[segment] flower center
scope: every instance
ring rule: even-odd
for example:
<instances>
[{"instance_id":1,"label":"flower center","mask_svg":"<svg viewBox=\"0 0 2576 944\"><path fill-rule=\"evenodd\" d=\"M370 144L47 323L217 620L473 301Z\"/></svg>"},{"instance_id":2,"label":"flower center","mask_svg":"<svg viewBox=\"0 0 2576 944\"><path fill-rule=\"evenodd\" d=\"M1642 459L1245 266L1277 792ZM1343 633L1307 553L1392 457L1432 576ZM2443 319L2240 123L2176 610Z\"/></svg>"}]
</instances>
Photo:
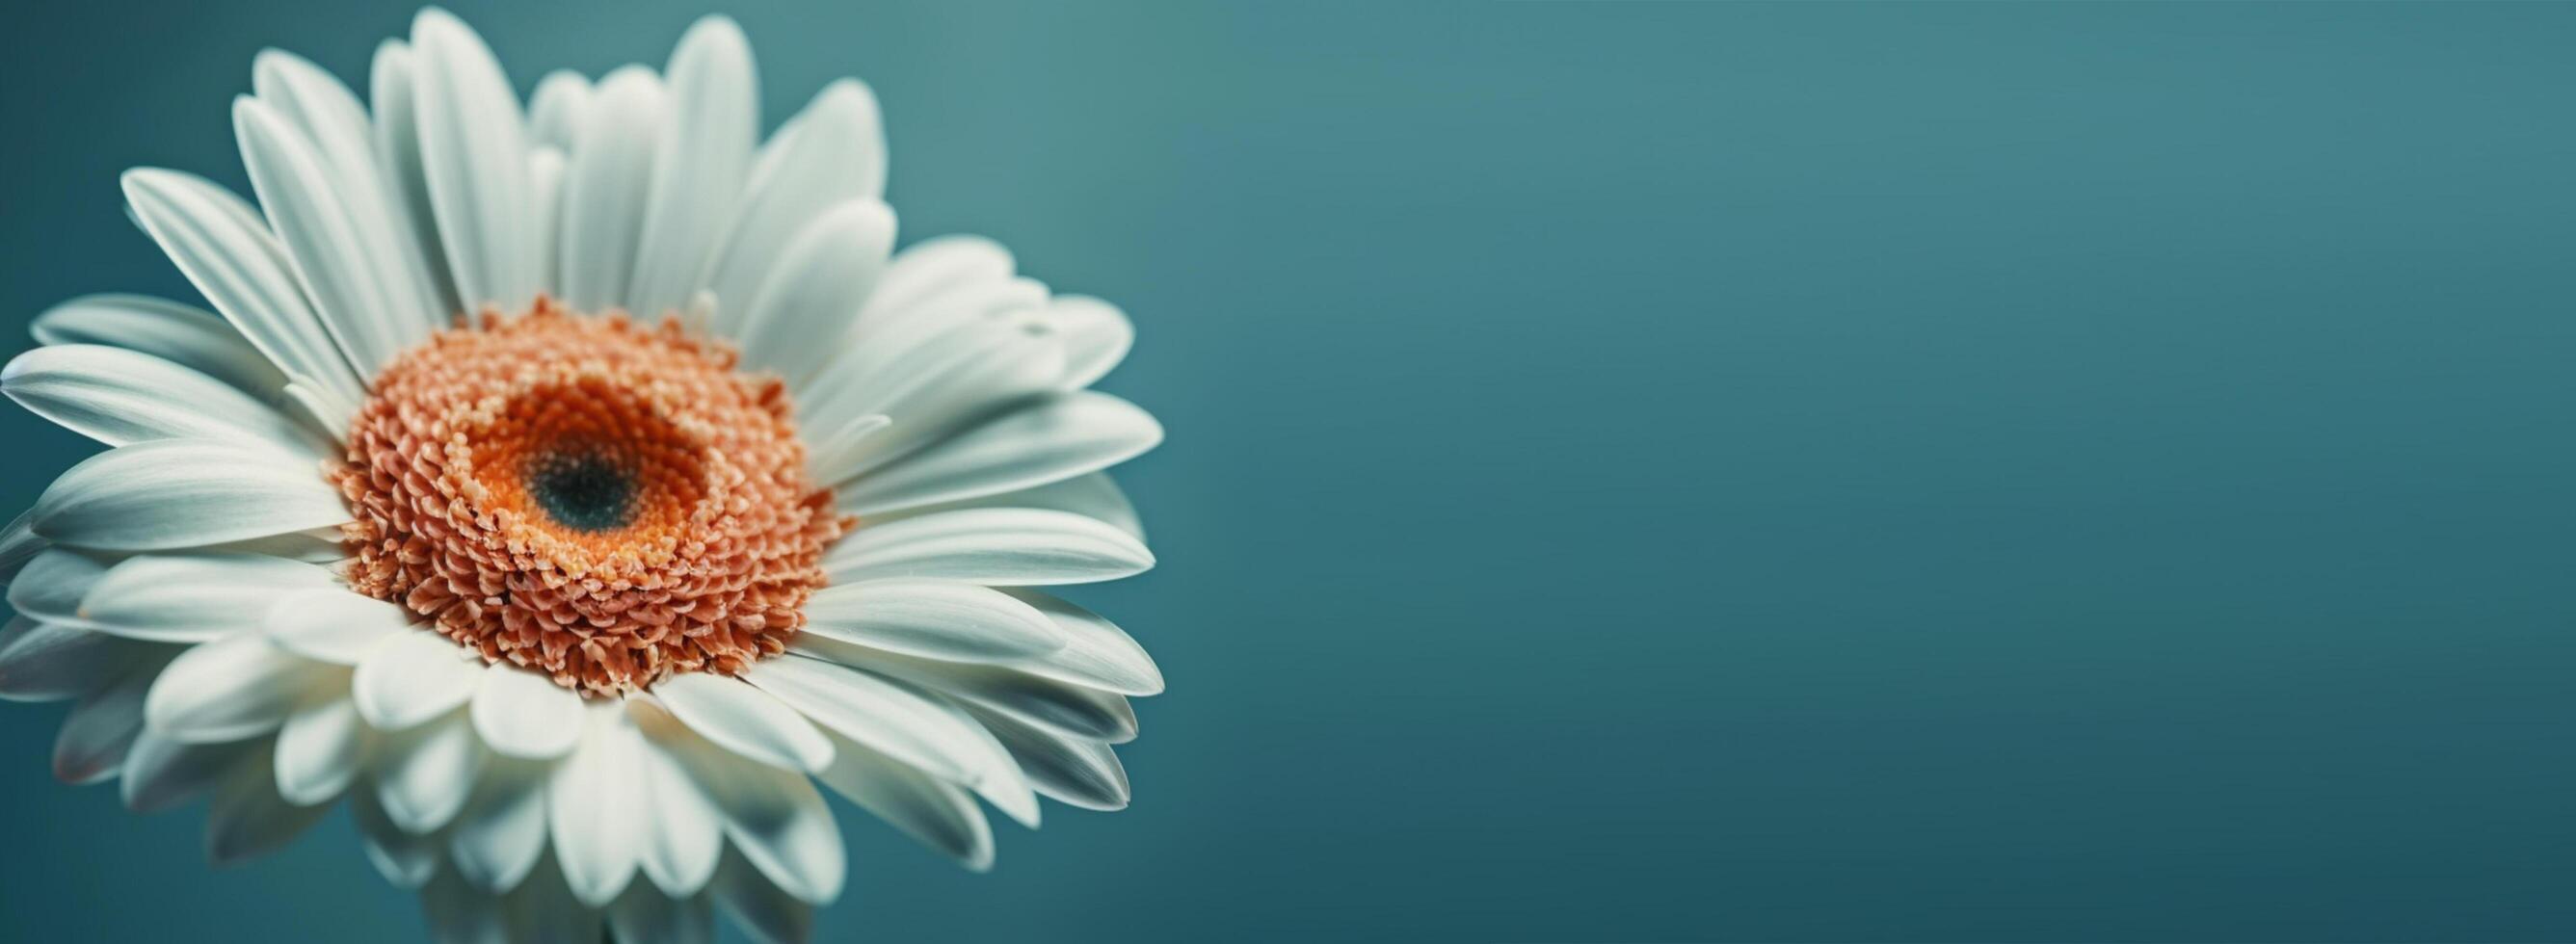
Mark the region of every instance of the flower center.
<instances>
[{"instance_id":1,"label":"flower center","mask_svg":"<svg viewBox=\"0 0 2576 944\"><path fill-rule=\"evenodd\" d=\"M582 692L606 695L638 690L675 671L735 672L782 650L803 624L802 603L822 583L821 552L851 524L831 512L831 492L811 485L783 386L775 378L738 373L731 350L683 334L674 321L649 329L620 316L576 318L542 299L530 313L442 331L383 371L352 426L346 460L329 471L354 513L343 534L354 558L347 577L358 591L404 605L485 658L532 668Z\"/></svg>"},{"instance_id":2,"label":"flower center","mask_svg":"<svg viewBox=\"0 0 2576 944\"><path fill-rule=\"evenodd\" d=\"M626 526L630 521L637 477L617 458L590 444L576 444L569 448L546 452L532 459L524 475L539 506L560 524L576 530L590 532L612 530Z\"/></svg>"}]
</instances>

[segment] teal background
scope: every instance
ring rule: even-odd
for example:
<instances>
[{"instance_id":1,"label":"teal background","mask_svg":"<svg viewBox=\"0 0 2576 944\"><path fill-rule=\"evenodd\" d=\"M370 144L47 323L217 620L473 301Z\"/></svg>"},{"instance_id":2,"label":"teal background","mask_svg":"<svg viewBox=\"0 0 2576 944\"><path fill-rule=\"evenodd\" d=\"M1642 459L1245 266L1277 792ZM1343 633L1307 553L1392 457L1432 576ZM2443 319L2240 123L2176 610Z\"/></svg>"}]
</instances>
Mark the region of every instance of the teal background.
<instances>
[{"instance_id":1,"label":"teal background","mask_svg":"<svg viewBox=\"0 0 2576 944\"><path fill-rule=\"evenodd\" d=\"M723 3L754 39L771 124L840 74L869 80L890 116L894 199L910 237L969 230L1004 239L1038 278L1122 303L1142 331L1134 357L1103 386L1155 409L1171 440L1126 472L1165 563L1144 578L1083 593L1153 648L1172 690L1143 704L1133 809L1109 816L1051 806L1039 833L1003 826L998 871L967 875L844 807L855 873L822 941L2576 940L2576 638L2570 635L2576 468L2576 4L1068 4ZM189 168L244 188L226 111L262 45L292 48L353 80L409 7L324 0L172 2L22 5L0 64L0 123L10 130L0 318L12 331L54 300L103 289L193 295L120 212L115 173L137 163ZM0 941L415 939L414 905L374 876L340 814L272 860L213 874L199 860L197 809L145 818L51 780L44 763L59 705L0 709ZM661 61L698 3L543 4L461 2L525 90L546 69ZM10 409L0 500L24 506L88 444Z\"/></svg>"}]
</instances>

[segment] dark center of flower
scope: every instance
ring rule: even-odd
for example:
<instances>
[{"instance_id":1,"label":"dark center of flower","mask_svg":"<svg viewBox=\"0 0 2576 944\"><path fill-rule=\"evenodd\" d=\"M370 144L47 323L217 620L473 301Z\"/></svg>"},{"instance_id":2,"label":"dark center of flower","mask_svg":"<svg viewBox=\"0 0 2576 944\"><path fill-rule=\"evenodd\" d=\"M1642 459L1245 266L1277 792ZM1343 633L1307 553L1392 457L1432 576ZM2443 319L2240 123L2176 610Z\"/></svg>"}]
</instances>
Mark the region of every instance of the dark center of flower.
<instances>
[{"instance_id":1,"label":"dark center of flower","mask_svg":"<svg viewBox=\"0 0 2576 944\"><path fill-rule=\"evenodd\" d=\"M634 474L604 450L584 445L540 454L527 471L527 489L538 505L555 521L576 531L595 532L614 530L627 526L632 521L636 482Z\"/></svg>"}]
</instances>

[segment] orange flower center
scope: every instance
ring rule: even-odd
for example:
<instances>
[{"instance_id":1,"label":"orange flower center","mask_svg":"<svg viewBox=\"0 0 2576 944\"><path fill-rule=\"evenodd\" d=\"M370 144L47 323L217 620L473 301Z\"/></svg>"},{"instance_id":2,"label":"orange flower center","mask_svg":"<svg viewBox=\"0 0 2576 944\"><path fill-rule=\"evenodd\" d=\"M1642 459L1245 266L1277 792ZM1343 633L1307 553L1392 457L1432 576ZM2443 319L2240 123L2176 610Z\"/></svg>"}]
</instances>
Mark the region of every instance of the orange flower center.
<instances>
[{"instance_id":1,"label":"orange flower center","mask_svg":"<svg viewBox=\"0 0 2576 944\"><path fill-rule=\"evenodd\" d=\"M783 649L803 624L802 603L826 581L818 563L825 548L853 523L832 513L831 492L809 481L787 394L777 378L739 373L731 349L683 334L676 320L646 328L623 316L577 317L541 298L532 312L442 331L383 371L349 432L346 460L329 472L355 514L343 535L355 559L346 576L359 592L402 604L491 662L506 660L591 695L636 691L673 672L734 673Z\"/></svg>"}]
</instances>

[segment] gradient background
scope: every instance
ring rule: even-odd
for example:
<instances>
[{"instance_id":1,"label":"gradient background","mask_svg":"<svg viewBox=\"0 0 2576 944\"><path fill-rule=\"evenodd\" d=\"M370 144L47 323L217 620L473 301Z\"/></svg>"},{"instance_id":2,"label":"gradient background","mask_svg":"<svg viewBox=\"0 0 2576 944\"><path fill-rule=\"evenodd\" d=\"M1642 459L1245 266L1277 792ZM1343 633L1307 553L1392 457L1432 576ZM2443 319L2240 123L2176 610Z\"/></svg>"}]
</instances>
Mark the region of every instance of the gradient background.
<instances>
[{"instance_id":1,"label":"gradient background","mask_svg":"<svg viewBox=\"0 0 2576 944\"><path fill-rule=\"evenodd\" d=\"M1083 593L1150 645L1172 680L1128 752L1137 802L1116 816L1052 807L1040 833L1004 826L999 870L970 876L843 806L855 876L822 941L2576 940L2576 542L2576 4L1424 4L880 4L727 2L756 44L772 124L833 76L861 75L885 101L906 238L966 230L1002 238L1040 279L1124 304L1142 331L1134 357L1104 385L1159 412L1170 443L1126 470L1165 565L1144 578ZM285 46L360 80L374 43L408 24L397 3L29 4L13 12L0 80L8 169L0 311L10 335L50 302L101 289L194 295L120 212L115 173L136 163L192 168L245 190L226 112L260 46ZM414 904L373 875L340 814L272 860L217 874L201 865L196 810L141 818L46 774L56 706L6 706L0 727L0 941L411 939ZM546 69L661 60L700 2L461 4L525 89ZM90 445L12 409L0 500L21 507Z\"/></svg>"}]
</instances>

